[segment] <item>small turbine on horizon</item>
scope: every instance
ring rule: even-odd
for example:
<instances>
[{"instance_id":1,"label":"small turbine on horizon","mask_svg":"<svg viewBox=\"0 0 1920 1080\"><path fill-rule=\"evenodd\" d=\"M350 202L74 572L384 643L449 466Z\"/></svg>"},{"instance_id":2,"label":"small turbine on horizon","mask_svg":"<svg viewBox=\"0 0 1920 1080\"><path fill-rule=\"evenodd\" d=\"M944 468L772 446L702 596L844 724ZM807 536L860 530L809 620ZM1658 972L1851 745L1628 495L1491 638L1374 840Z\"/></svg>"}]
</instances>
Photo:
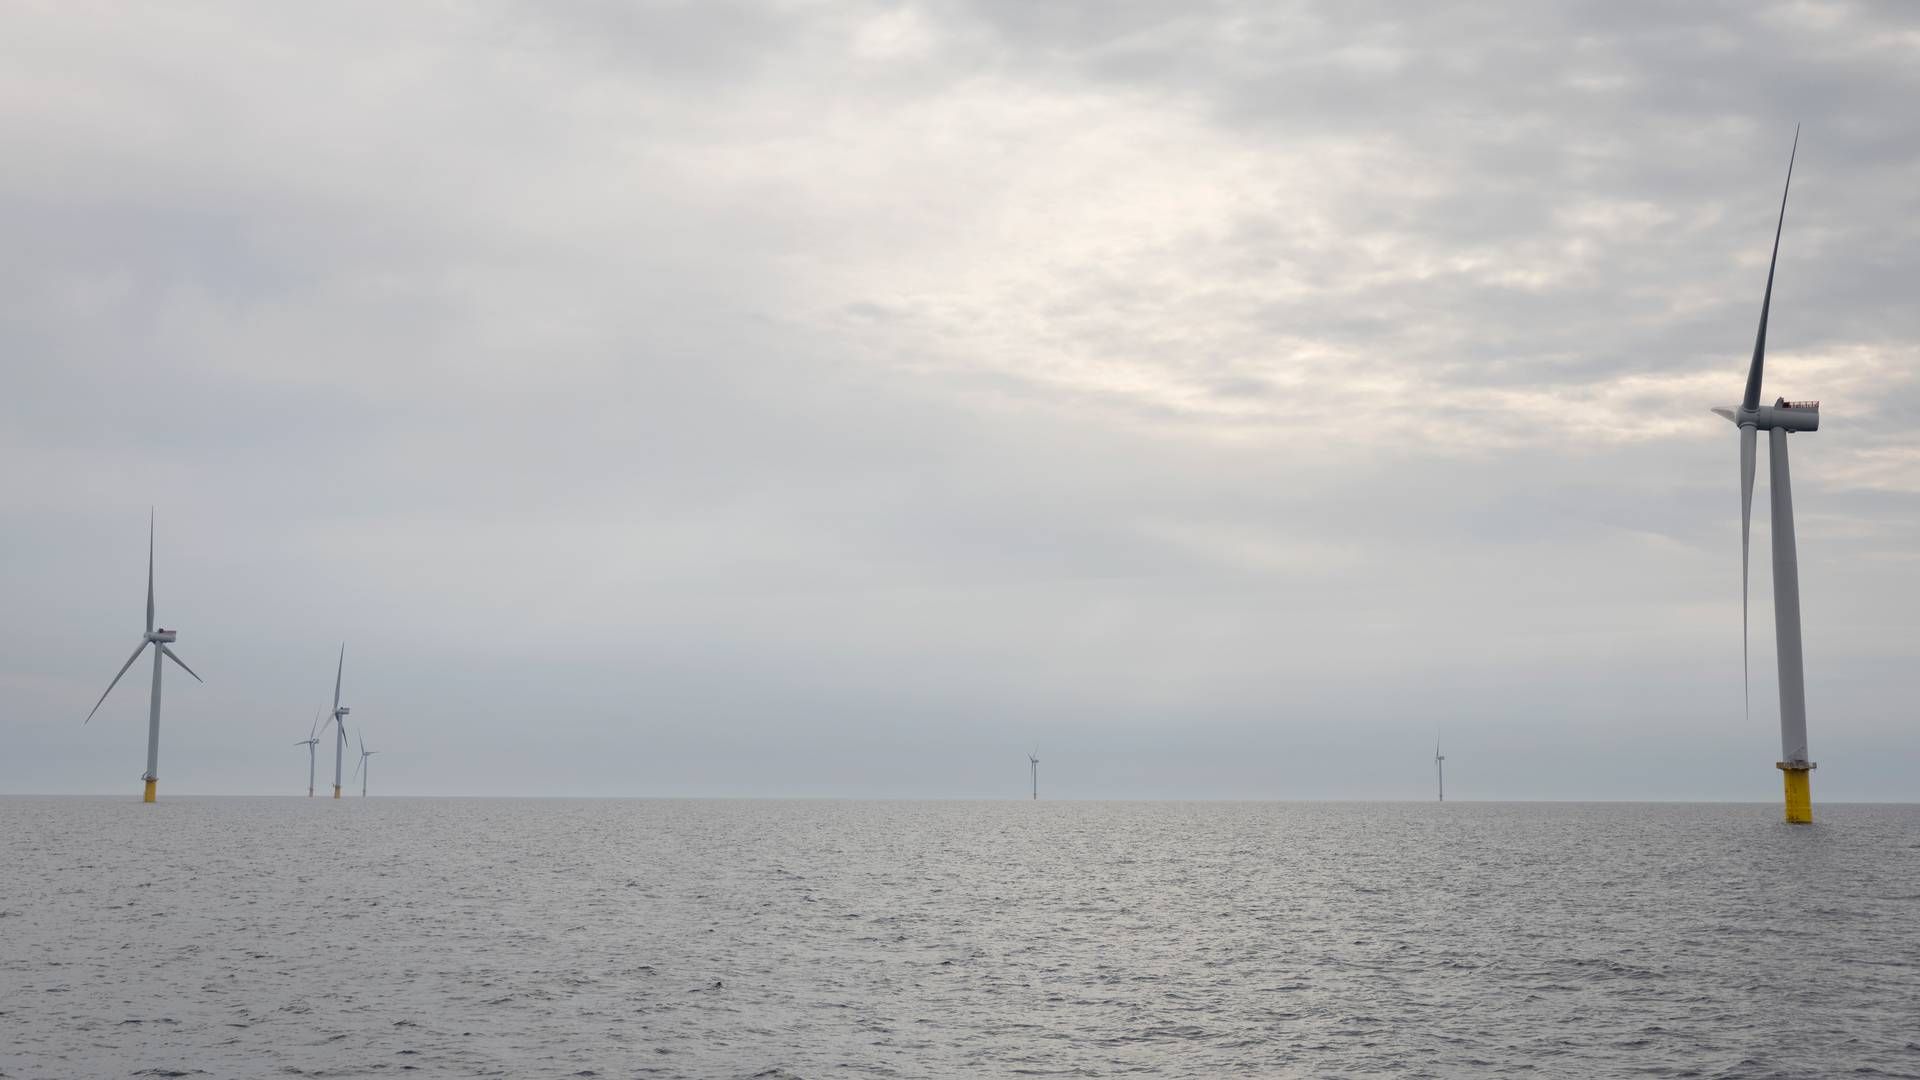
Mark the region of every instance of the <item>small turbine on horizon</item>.
<instances>
[{"instance_id":1,"label":"small turbine on horizon","mask_svg":"<svg viewBox=\"0 0 1920 1080\"><path fill-rule=\"evenodd\" d=\"M340 799L342 790L342 777L344 754L347 744L344 728L344 718L351 713L350 708L341 705L340 700L344 660L344 642L341 647L336 674L336 683L330 717L336 726L336 761L333 785L333 798Z\"/></svg>"},{"instance_id":2,"label":"small turbine on horizon","mask_svg":"<svg viewBox=\"0 0 1920 1080\"><path fill-rule=\"evenodd\" d=\"M362 798L367 796L367 783L368 759L379 752L365 749L363 736L355 736L359 743L360 760L356 768L356 773L362 780Z\"/></svg>"},{"instance_id":3,"label":"small turbine on horizon","mask_svg":"<svg viewBox=\"0 0 1920 1080\"><path fill-rule=\"evenodd\" d=\"M1444 802L1444 757L1441 752L1440 738L1437 734L1434 760L1436 765L1437 774L1438 796L1437 801Z\"/></svg>"},{"instance_id":4,"label":"small turbine on horizon","mask_svg":"<svg viewBox=\"0 0 1920 1080\"><path fill-rule=\"evenodd\" d=\"M1034 752L1029 755L1030 767L1032 786L1032 800L1037 801L1037 768L1040 759L1037 756L1037 747Z\"/></svg>"},{"instance_id":5,"label":"small turbine on horizon","mask_svg":"<svg viewBox=\"0 0 1920 1080\"><path fill-rule=\"evenodd\" d=\"M1757 335L1742 401L1738 407L1711 410L1737 425L1740 437L1743 631L1743 688L1750 716L1750 687L1746 686L1748 666L1748 608L1750 525L1758 430L1769 431L1771 530L1782 758L1775 766L1783 772L1786 822L1811 824L1810 773L1816 766L1808 758L1796 543L1793 523L1787 433L1819 430L1819 402L1811 401L1790 402L1783 398L1768 406L1760 403L1765 348L1772 287L1799 132L1797 127L1776 229Z\"/></svg>"},{"instance_id":6,"label":"small turbine on horizon","mask_svg":"<svg viewBox=\"0 0 1920 1080\"><path fill-rule=\"evenodd\" d=\"M318 714L311 728L309 738L305 740L297 741L295 745L303 745L309 749L310 764L308 797L312 797L314 793L317 755L316 750L319 739L317 735L321 722Z\"/></svg>"},{"instance_id":7,"label":"small turbine on horizon","mask_svg":"<svg viewBox=\"0 0 1920 1080\"><path fill-rule=\"evenodd\" d=\"M205 682L167 646L178 638L176 630L155 627L154 570L154 514L150 511L149 558L145 627L141 642L111 682L83 723L89 723L112 690L149 645L155 648L150 704L147 761L143 777L144 785L143 802L156 802L158 748L162 687L162 657L170 659L199 682Z\"/></svg>"}]
</instances>

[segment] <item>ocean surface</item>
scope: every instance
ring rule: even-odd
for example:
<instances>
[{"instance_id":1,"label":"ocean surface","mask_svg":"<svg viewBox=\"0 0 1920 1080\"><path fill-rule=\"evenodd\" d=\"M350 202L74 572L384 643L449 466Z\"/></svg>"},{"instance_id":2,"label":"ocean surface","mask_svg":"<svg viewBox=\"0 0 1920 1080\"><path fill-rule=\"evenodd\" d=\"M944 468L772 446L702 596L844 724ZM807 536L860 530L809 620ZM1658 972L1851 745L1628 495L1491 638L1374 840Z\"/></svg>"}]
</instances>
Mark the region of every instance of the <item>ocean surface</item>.
<instances>
[{"instance_id":1,"label":"ocean surface","mask_svg":"<svg viewBox=\"0 0 1920 1080\"><path fill-rule=\"evenodd\" d=\"M1822 806L1816 826L1790 829L1761 805L1129 803L169 798L152 807L127 799L0 797L0 1075L7 1077L1319 1077L1787 1077L1920 1076L1920 806Z\"/></svg>"}]
</instances>

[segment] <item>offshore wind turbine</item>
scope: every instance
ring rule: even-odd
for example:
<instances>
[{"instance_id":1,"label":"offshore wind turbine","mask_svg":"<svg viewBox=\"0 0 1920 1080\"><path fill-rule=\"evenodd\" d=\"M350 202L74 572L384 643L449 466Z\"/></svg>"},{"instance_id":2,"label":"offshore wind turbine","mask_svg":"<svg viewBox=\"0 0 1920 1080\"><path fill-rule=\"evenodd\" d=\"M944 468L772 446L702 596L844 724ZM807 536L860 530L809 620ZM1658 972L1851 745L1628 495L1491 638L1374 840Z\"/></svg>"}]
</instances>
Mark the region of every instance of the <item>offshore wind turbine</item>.
<instances>
[{"instance_id":1,"label":"offshore wind turbine","mask_svg":"<svg viewBox=\"0 0 1920 1080\"><path fill-rule=\"evenodd\" d=\"M344 662L344 642L341 647L336 674L336 683L333 700L333 706L330 716L336 727L336 760L333 784L333 798L337 799L341 797L343 760L347 743L344 728L344 718L351 713L350 708L340 705L341 685Z\"/></svg>"},{"instance_id":2,"label":"offshore wind turbine","mask_svg":"<svg viewBox=\"0 0 1920 1080\"><path fill-rule=\"evenodd\" d=\"M360 759L355 772L362 780L362 798L367 796L367 771L368 759L379 752L365 749L363 736L357 736L360 749Z\"/></svg>"},{"instance_id":3,"label":"offshore wind turbine","mask_svg":"<svg viewBox=\"0 0 1920 1080\"><path fill-rule=\"evenodd\" d=\"M1783 396L1770 405L1760 404L1765 345L1775 269L1799 131L1797 127L1776 229L1757 335L1741 404L1736 408L1716 408L1711 410L1736 424L1740 436L1743 630L1743 683L1748 666L1747 643L1750 522L1758 430L1767 430L1769 438L1771 530L1782 755L1776 766L1783 773L1786 822L1811 823L1810 773L1816 766L1808 758L1796 543L1793 523L1787 437L1790 432L1817 432L1819 424L1818 401L1787 401ZM1747 707L1750 716L1750 688L1746 689Z\"/></svg>"},{"instance_id":4,"label":"offshore wind turbine","mask_svg":"<svg viewBox=\"0 0 1920 1080\"><path fill-rule=\"evenodd\" d=\"M310 763L308 796L312 797L314 793L316 752L318 740L317 733L321 721L317 715L314 723L310 729L310 734L307 740L298 741L295 745L305 745L309 750Z\"/></svg>"},{"instance_id":5,"label":"offshore wind turbine","mask_svg":"<svg viewBox=\"0 0 1920 1080\"><path fill-rule=\"evenodd\" d=\"M1032 784L1032 799L1037 802L1037 768L1039 761L1036 748L1035 752L1029 755Z\"/></svg>"},{"instance_id":6,"label":"offshore wind turbine","mask_svg":"<svg viewBox=\"0 0 1920 1080\"><path fill-rule=\"evenodd\" d=\"M149 803L156 802L158 746L162 687L162 657L170 659L198 681L203 682L168 646L177 639L177 631L155 627L154 570L154 517L150 510L149 559L145 624L145 629L140 643L111 682L83 723L88 723L115 686L149 645L154 647L146 770L143 775L144 786L143 801Z\"/></svg>"},{"instance_id":7,"label":"offshore wind turbine","mask_svg":"<svg viewBox=\"0 0 1920 1080\"><path fill-rule=\"evenodd\" d=\"M1436 735L1435 761L1437 773L1438 797L1437 801L1444 802L1444 757L1441 753L1440 740Z\"/></svg>"}]
</instances>

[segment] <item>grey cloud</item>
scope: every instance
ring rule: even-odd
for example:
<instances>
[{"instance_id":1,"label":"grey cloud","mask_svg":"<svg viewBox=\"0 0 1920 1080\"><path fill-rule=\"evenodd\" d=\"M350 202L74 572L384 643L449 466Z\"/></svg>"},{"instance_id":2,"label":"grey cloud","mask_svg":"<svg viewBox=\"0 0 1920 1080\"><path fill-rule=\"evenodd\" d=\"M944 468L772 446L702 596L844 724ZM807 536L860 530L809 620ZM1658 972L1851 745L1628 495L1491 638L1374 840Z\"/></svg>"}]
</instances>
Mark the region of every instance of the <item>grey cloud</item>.
<instances>
[{"instance_id":1,"label":"grey cloud","mask_svg":"<svg viewBox=\"0 0 1920 1080\"><path fill-rule=\"evenodd\" d=\"M1431 729L1444 723L1464 796L1772 798L1770 713L1740 717L1733 438L1704 408L1738 391L1791 122L1808 122L1780 280L1772 387L1829 398L1828 430L1796 445L1815 733L1832 793L1904 799L1920 748L1894 703L1912 697L1913 453L1914 241L1913 18L1900 6L1849 8L1823 29L1786 8L1253 6L1242 5L498 6L448 13L217 7L206 22L36 13L11 40L0 132L33 163L0 179L0 325L3 588L14 616L0 636L0 790L129 791L140 748L131 696L77 726L137 616L142 510L160 504L160 609L209 685L170 691L163 770L173 790L278 791L279 752L308 722L346 637L349 693L395 789L422 792L981 795L1018 793L1036 739L1062 795L1424 796ZM1769 701L1765 617L1754 635L1756 702Z\"/></svg>"}]
</instances>

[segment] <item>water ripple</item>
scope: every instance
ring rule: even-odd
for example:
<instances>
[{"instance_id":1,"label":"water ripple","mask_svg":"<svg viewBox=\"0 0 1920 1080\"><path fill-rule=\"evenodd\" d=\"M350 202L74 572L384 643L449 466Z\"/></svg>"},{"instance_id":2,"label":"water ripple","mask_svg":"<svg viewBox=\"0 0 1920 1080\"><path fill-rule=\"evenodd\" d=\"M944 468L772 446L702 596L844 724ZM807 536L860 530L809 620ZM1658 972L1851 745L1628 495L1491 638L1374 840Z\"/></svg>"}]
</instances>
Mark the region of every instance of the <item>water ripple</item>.
<instances>
[{"instance_id":1,"label":"water ripple","mask_svg":"<svg viewBox=\"0 0 1920 1080\"><path fill-rule=\"evenodd\" d=\"M1788 830L1764 807L1595 805L899 803L852 802L176 799L151 807L121 800L0 798L0 1076L625 1076L813 1080L825 1077L1622 1076L1685 1077L1920 1076L1919 807L1828 807L1813 830Z\"/></svg>"}]
</instances>

